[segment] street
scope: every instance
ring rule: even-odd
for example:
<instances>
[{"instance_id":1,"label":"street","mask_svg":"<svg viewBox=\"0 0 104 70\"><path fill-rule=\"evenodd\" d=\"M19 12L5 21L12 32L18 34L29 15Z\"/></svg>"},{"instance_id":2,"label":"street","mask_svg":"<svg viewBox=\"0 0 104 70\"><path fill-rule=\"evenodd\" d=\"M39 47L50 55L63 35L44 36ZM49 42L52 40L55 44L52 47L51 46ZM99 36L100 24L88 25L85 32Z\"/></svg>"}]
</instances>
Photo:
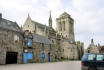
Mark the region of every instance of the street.
<instances>
[{"instance_id":1,"label":"street","mask_svg":"<svg viewBox=\"0 0 104 70\"><path fill-rule=\"evenodd\" d=\"M39 63L25 64L16 64L4 65L0 65L0 70L81 70L81 62L79 61L63 61L65 62L60 62L46 63Z\"/></svg>"}]
</instances>

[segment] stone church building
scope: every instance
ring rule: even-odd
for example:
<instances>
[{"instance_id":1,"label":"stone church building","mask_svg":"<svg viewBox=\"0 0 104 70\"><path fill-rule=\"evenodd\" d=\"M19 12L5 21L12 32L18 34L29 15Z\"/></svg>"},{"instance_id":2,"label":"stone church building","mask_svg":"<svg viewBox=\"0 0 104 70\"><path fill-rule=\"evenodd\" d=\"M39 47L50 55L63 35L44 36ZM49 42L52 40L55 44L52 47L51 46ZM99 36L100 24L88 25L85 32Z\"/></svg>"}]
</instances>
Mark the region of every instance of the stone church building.
<instances>
[{"instance_id":1,"label":"stone church building","mask_svg":"<svg viewBox=\"0 0 104 70\"><path fill-rule=\"evenodd\" d=\"M0 12L0 64L9 64L18 63L16 64L27 63L44 62L50 62L64 60L80 60L83 55L84 51L84 43L79 41L75 41L74 30L74 19L72 19L70 15L67 12L63 12L57 19L56 17L56 28L55 30L52 26L52 21L51 12L48 21L49 26L44 25L33 20L31 18L28 14L28 16L23 26L23 27L20 28L17 23L6 19L2 18L2 14Z\"/></svg>"},{"instance_id":2,"label":"stone church building","mask_svg":"<svg viewBox=\"0 0 104 70\"><path fill-rule=\"evenodd\" d=\"M48 26L44 25L32 20L30 16L28 15L27 19L26 19L25 23L22 28L23 32L28 31L32 33L33 34L35 34L47 37L50 41L51 40L55 47L54 48L54 52L55 56L54 56L56 60L66 59L75 60L81 59L81 58L83 54L84 48L84 44L79 42L77 42L75 41L74 30L74 21L71 17L67 12L62 13L57 19L56 17L56 31L52 26L52 20L51 13L50 13Z\"/></svg>"},{"instance_id":3,"label":"stone church building","mask_svg":"<svg viewBox=\"0 0 104 70\"><path fill-rule=\"evenodd\" d=\"M99 52L100 48L100 45L98 44L99 45L95 45L93 39L91 39L91 42L86 50L86 53L99 53L100 51Z\"/></svg>"}]
</instances>

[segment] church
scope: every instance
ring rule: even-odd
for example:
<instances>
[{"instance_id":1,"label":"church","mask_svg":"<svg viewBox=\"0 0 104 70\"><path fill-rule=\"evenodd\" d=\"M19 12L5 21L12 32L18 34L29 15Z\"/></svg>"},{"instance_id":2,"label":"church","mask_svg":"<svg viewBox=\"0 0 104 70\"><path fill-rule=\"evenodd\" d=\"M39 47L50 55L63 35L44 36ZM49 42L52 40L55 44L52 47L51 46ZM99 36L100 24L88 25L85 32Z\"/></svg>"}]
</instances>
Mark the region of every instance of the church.
<instances>
[{"instance_id":1,"label":"church","mask_svg":"<svg viewBox=\"0 0 104 70\"><path fill-rule=\"evenodd\" d=\"M48 57L47 55L48 59L50 55L50 58L53 58L49 60L51 61L55 61L67 59L68 60L77 60L81 59L82 56L84 52L84 43L79 41L75 41L74 30L74 19L70 17L72 16L70 15L66 12L62 13L57 19L56 17L56 28L55 30L52 26L52 22L51 11L50 14L48 21L48 26L42 24L34 20L33 21L29 15L28 16L22 28L22 30L25 34L27 32L32 34L32 37L35 33L35 35L40 36L41 36L39 40L43 41L40 39L42 39L41 37L43 37L48 40L49 40L48 42L50 41L50 43L48 43L48 46L50 45L52 45L50 46L54 48L50 51L52 52L50 53L49 49L48 52L45 48L44 51L48 54L50 54ZM47 44L47 43L45 39L42 43ZM36 43L34 46L37 47ZM38 51L37 51L37 52L41 53ZM36 55L39 56L39 55L40 54ZM39 62L41 61L39 60L38 60ZM35 52L34 49L33 51ZM45 40L45 43L44 42Z\"/></svg>"},{"instance_id":2,"label":"church","mask_svg":"<svg viewBox=\"0 0 104 70\"><path fill-rule=\"evenodd\" d=\"M55 30L52 26L53 23L52 22L51 12L48 21L48 26L42 24L36 21L32 20L30 16L28 14L28 16L23 26L23 27L20 28L17 23L6 19L2 18L2 14L0 12L0 64L13 64L30 63L35 63L42 62L40 63L47 62L53 62L65 60L80 60L82 57L84 53L84 43L79 41L75 41L74 30L74 20L67 12L63 12L57 19L56 17L56 28Z\"/></svg>"}]
</instances>

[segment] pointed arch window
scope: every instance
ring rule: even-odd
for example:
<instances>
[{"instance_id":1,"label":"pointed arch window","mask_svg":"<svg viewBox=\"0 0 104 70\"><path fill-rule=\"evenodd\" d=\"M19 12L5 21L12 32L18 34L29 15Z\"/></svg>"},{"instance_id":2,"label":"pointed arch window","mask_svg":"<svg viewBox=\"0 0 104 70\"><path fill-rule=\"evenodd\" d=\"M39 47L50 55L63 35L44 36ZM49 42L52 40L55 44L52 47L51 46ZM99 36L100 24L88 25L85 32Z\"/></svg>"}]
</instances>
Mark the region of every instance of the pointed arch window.
<instances>
[{"instance_id":1,"label":"pointed arch window","mask_svg":"<svg viewBox=\"0 0 104 70\"><path fill-rule=\"evenodd\" d=\"M62 24L63 23L59 22L59 31L62 31Z\"/></svg>"},{"instance_id":2,"label":"pointed arch window","mask_svg":"<svg viewBox=\"0 0 104 70\"><path fill-rule=\"evenodd\" d=\"M66 30L65 27L65 21L63 21L63 30L65 31Z\"/></svg>"}]
</instances>

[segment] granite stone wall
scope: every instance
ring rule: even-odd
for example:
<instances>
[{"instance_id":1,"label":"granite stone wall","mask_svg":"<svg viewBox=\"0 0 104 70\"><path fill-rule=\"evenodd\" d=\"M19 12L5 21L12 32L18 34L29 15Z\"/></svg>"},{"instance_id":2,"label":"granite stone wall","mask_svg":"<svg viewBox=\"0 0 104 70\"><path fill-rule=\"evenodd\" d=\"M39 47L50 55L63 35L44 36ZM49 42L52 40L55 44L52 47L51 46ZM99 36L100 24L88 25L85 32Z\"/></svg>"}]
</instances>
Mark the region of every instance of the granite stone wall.
<instances>
[{"instance_id":1,"label":"granite stone wall","mask_svg":"<svg viewBox=\"0 0 104 70\"><path fill-rule=\"evenodd\" d=\"M22 37L22 33L19 32L16 32L11 30L4 29L0 28L0 64L6 64L6 54L7 52L17 52L18 56L17 56L17 63L22 63L23 60L23 37ZM17 37L18 40L15 40L15 38ZM15 36L17 36L15 37Z\"/></svg>"}]
</instances>

